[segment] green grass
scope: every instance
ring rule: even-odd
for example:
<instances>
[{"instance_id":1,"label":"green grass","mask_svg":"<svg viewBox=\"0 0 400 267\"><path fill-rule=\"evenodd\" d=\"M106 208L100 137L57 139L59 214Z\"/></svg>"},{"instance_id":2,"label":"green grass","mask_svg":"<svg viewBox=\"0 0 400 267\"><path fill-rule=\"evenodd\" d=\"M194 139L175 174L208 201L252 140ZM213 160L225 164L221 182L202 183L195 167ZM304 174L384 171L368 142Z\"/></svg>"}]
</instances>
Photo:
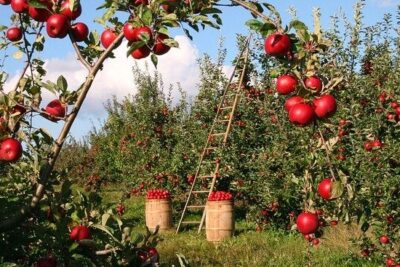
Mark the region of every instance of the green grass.
<instances>
[{"instance_id":1,"label":"green grass","mask_svg":"<svg viewBox=\"0 0 400 267\"><path fill-rule=\"evenodd\" d=\"M358 266L362 267L377 266L381 265L356 256L358 250L350 245L347 238L354 237L358 234L357 227L352 227L339 224L335 227L327 227L319 245L313 248L296 232L286 232L269 229L262 232L255 232L255 224L238 221L236 225L236 231L234 237L217 245L212 244L206 240L204 232L200 235L193 230L175 234L174 230L160 234L163 240L157 247L160 255L161 266L180 266L176 253L183 254L192 267L203 266L215 267L219 266L230 267L238 267L242 266L261 267L271 266L276 267L324 266L329 267ZM144 231L144 199L137 197L125 200L126 212L123 217L134 224L137 231ZM118 203L122 193L122 188L108 187L102 194L104 203Z\"/></svg>"}]
</instances>

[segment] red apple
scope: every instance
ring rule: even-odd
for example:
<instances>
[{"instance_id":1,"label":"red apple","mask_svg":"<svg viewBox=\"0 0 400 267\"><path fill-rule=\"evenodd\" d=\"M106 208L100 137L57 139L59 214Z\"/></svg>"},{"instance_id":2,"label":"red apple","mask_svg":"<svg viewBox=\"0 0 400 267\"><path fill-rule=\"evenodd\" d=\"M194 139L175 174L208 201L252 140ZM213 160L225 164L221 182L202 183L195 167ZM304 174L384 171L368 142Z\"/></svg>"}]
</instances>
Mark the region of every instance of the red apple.
<instances>
[{"instance_id":1,"label":"red apple","mask_svg":"<svg viewBox=\"0 0 400 267\"><path fill-rule=\"evenodd\" d=\"M64 38L68 33L70 26L70 21L67 16L66 16L62 14L53 14L47 19L46 26L46 30L49 37L56 38Z\"/></svg>"},{"instance_id":2,"label":"red apple","mask_svg":"<svg viewBox=\"0 0 400 267\"><path fill-rule=\"evenodd\" d=\"M289 120L299 126L305 126L312 122L314 118L314 112L313 108L309 104L303 103L298 103L291 108L289 112Z\"/></svg>"},{"instance_id":3,"label":"red apple","mask_svg":"<svg viewBox=\"0 0 400 267\"><path fill-rule=\"evenodd\" d=\"M75 41L77 42L81 42L87 39L88 33L89 35L89 30L86 24L81 22L77 22L79 23L76 23L71 26L71 31Z\"/></svg>"},{"instance_id":4,"label":"red apple","mask_svg":"<svg viewBox=\"0 0 400 267\"><path fill-rule=\"evenodd\" d=\"M135 6L144 5L148 5L149 1L148 3L148 0L131 0L131 4Z\"/></svg>"},{"instance_id":5,"label":"red apple","mask_svg":"<svg viewBox=\"0 0 400 267\"><path fill-rule=\"evenodd\" d=\"M155 43L153 47L153 53L157 55L163 55L167 53L170 49L171 47L163 43L163 40L168 39L169 37L168 35L161 33L157 33L157 35Z\"/></svg>"},{"instance_id":6,"label":"red apple","mask_svg":"<svg viewBox=\"0 0 400 267\"><path fill-rule=\"evenodd\" d=\"M21 40L23 35L22 32L22 30L18 27L12 27L7 30L6 35L7 39L13 42L15 42Z\"/></svg>"},{"instance_id":7,"label":"red apple","mask_svg":"<svg viewBox=\"0 0 400 267\"><path fill-rule=\"evenodd\" d=\"M8 162L14 162L20 159L22 155L23 149L21 143L17 140L13 138L7 138L1 141L0 142L0 160Z\"/></svg>"},{"instance_id":8,"label":"red apple","mask_svg":"<svg viewBox=\"0 0 400 267\"><path fill-rule=\"evenodd\" d=\"M51 12L53 5L52 1L48 0L41 0L39 2L47 7L47 9L45 8L39 8L31 6L29 6L29 8L28 12L30 17L36 21L41 22L45 22L50 17L52 13Z\"/></svg>"},{"instance_id":9,"label":"red apple","mask_svg":"<svg viewBox=\"0 0 400 267\"><path fill-rule=\"evenodd\" d=\"M336 112L337 105L336 104L336 99L331 95L328 94L314 99L313 101L314 107L314 111L317 117L320 118L326 118L332 115Z\"/></svg>"},{"instance_id":10,"label":"red apple","mask_svg":"<svg viewBox=\"0 0 400 267\"><path fill-rule=\"evenodd\" d=\"M117 37L117 33L110 29L106 29L101 35L101 42L104 47L107 48L112 44Z\"/></svg>"},{"instance_id":11,"label":"red apple","mask_svg":"<svg viewBox=\"0 0 400 267\"><path fill-rule=\"evenodd\" d=\"M85 239L89 239L91 238L89 229L85 226L81 225L77 226L76 226L71 230L70 235L70 239L75 241L79 241Z\"/></svg>"},{"instance_id":12,"label":"red apple","mask_svg":"<svg viewBox=\"0 0 400 267\"><path fill-rule=\"evenodd\" d=\"M319 220L317 215L313 213L309 212L302 212L297 218L296 222L298 231L303 234L311 234L316 232L318 228L319 224Z\"/></svg>"},{"instance_id":13,"label":"red apple","mask_svg":"<svg viewBox=\"0 0 400 267\"><path fill-rule=\"evenodd\" d=\"M16 13L22 13L27 12L29 8L28 1L26 0L11 0L11 6L12 10Z\"/></svg>"},{"instance_id":14,"label":"red apple","mask_svg":"<svg viewBox=\"0 0 400 267\"><path fill-rule=\"evenodd\" d=\"M318 186L318 193L323 199L327 200L331 200L332 198L331 192L332 190L332 179L330 178L326 178L321 181Z\"/></svg>"},{"instance_id":15,"label":"red apple","mask_svg":"<svg viewBox=\"0 0 400 267\"><path fill-rule=\"evenodd\" d=\"M71 20L74 20L80 16L82 11L80 2L79 1L75 1L75 4L73 8L71 8L70 4L70 0L64 0L61 5L61 14L62 14L66 16Z\"/></svg>"},{"instance_id":16,"label":"red apple","mask_svg":"<svg viewBox=\"0 0 400 267\"><path fill-rule=\"evenodd\" d=\"M291 108L295 105L300 103L304 103L304 98L300 96L293 96L289 98L286 101L284 106L287 112L289 112Z\"/></svg>"},{"instance_id":17,"label":"red apple","mask_svg":"<svg viewBox=\"0 0 400 267\"><path fill-rule=\"evenodd\" d=\"M391 267L395 265L395 262L393 258L390 257L386 259L385 262L385 263L387 267Z\"/></svg>"},{"instance_id":18,"label":"red apple","mask_svg":"<svg viewBox=\"0 0 400 267\"><path fill-rule=\"evenodd\" d=\"M133 37L130 41L141 41L151 42L153 39L153 35L152 31L149 27L145 26L141 27L138 27L134 29Z\"/></svg>"},{"instance_id":19,"label":"red apple","mask_svg":"<svg viewBox=\"0 0 400 267\"><path fill-rule=\"evenodd\" d=\"M390 238L388 236L384 235L382 235L379 239L380 243L382 244L386 244L390 243Z\"/></svg>"},{"instance_id":20,"label":"red apple","mask_svg":"<svg viewBox=\"0 0 400 267\"><path fill-rule=\"evenodd\" d=\"M61 100L56 99L52 101L46 106L45 111L52 117L62 118L65 117L66 112L66 108L64 104L59 101Z\"/></svg>"},{"instance_id":21,"label":"red apple","mask_svg":"<svg viewBox=\"0 0 400 267\"><path fill-rule=\"evenodd\" d=\"M316 91L320 91L322 88L322 81L319 77L314 75L314 76L307 77L304 81L305 86L309 89Z\"/></svg>"},{"instance_id":22,"label":"red apple","mask_svg":"<svg viewBox=\"0 0 400 267\"><path fill-rule=\"evenodd\" d=\"M145 58L148 56L149 56L150 52L151 52L149 48L145 45L141 47L134 50L131 54L132 57L136 59L140 59Z\"/></svg>"},{"instance_id":23,"label":"red apple","mask_svg":"<svg viewBox=\"0 0 400 267\"><path fill-rule=\"evenodd\" d=\"M287 34L275 33L270 35L265 39L265 42L264 47L266 54L267 54L271 56L285 56L290 50L291 52L291 41Z\"/></svg>"},{"instance_id":24,"label":"red apple","mask_svg":"<svg viewBox=\"0 0 400 267\"><path fill-rule=\"evenodd\" d=\"M277 78L276 85L277 92L282 95L286 95L289 94L295 90L297 86L298 82L295 76L288 74L290 75L283 75Z\"/></svg>"}]
</instances>

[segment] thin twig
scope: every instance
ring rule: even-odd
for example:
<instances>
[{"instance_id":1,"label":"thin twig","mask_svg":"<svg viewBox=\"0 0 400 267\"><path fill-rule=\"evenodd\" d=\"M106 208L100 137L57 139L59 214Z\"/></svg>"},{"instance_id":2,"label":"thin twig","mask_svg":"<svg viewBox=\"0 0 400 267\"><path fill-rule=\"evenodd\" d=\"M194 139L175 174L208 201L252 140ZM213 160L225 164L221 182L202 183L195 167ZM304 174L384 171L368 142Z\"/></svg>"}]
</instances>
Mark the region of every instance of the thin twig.
<instances>
[{"instance_id":1,"label":"thin twig","mask_svg":"<svg viewBox=\"0 0 400 267\"><path fill-rule=\"evenodd\" d=\"M319 134L324 146L326 154L326 158L328 162L329 167L333 180L336 180L336 178L335 174L333 170L333 165L330 157L330 153L325 140L323 136L322 132L319 128L318 130Z\"/></svg>"},{"instance_id":2,"label":"thin twig","mask_svg":"<svg viewBox=\"0 0 400 267\"><path fill-rule=\"evenodd\" d=\"M266 22L271 23L275 25L277 23L275 23L267 16L261 13L255 8L254 7L249 5L245 2L240 0L231 0L232 2L237 4L241 6L250 11L250 12L264 20Z\"/></svg>"},{"instance_id":3,"label":"thin twig","mask_svg":"<svg viewBox=\"0 0 400 267\"><path fill-rule=\"evenodd\" d=\"M117 248L113 248L113 249L102 250L100 251L96 251L95 254L99 256L104 256L115 253L116 252L121 251L121 250Z\"/></svg>"},{"instance_id":4,"label":"thin twig","mask_svg":"<svg viewBox=\"0 0 400 267\"><path fill-rule=\"evenodd\" d=\"M20 82L24 76L25 76L26 72L31 65L31 59L35 50L35 42L32 46L32 47L31 51L27 52L27 61L25 66L24 67L22 72L15 85L15 86L12 91L17 91ZM41 24L35 38L35 41L39 35L44 27L44 23L41 23ZM27 49L27 40L25 36L25 31L23 31L24 35L24 39L25 45L26 51ZM32 68L31 66L31 70L32 72Z\"/></svg>"},{"instance_id":5,"label":"thin twig","mask_svg":"<svg viewBox=\"0 0 400 267\"><path fill-rule=\"evenodd\" d=\"M69 33L69 37L73 46L74 49L78 57L78 59L86 68L90 73L92 66L83 56L72 34L73 33Z\"/></svg>"}]
</instances>

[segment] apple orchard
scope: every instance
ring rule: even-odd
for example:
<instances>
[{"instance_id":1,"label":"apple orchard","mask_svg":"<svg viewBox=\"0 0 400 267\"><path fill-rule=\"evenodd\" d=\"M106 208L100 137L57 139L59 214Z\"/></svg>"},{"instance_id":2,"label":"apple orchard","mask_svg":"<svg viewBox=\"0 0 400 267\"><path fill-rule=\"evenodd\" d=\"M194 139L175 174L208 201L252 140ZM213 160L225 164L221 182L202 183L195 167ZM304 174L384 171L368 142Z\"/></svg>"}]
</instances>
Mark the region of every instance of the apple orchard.
<instances>
[{"instance_id":1,"label":"apple orchard","mask_svg":"<svg viewBox=\"0 0 400 267\"><path fill-rule=\"evenodd\" d=\"M340 17L332 16L332 29L321 29L319 9L313 11L313 27L308 27L294 15L290 21L283 22L279 13L271 4L240 0L222 2L203 0L108 0L95 2L104 15L94 21L104 28L99 33L80 21L80 15L85 12L78 0L0 0L0 10L13 10L8 25L1 25L2 35L0 46L5 55L0 64L0 203L2 208L0 226L0 266L85 266L157 266L164 256L156 249L161 237L157 232L139 233L124 215L131 208L125 203L128 198L171 199L176 213L172 216L176 223L195 177L196 164L218 109L219 100L229 80L223 73L223 63L226 52L222 47L215 63L206 55L199 63L200 71L199 94L192 100L188 101L182 87L179 103L175 105L162 89L160 78L135 67L133 76L139 92L120 101L113 99L106 104L108 117L103 126L90 134L85 143L68 142L67 138L96 76L103 68L104 62L113 57L113 51L127 42L126 53L133 61L149 58L156 67L159 57L180 46L170 33L171 28L181 28L188 37L206 27L223 28L220 6L246 9L254 17L245 23L252 33L245 82L241 88L241 101L233 117L233 127L226 147L220 151L218 162L222 166L214 190L209 196L208 201L234 201L237 220L251 223L257 231L282 231L304 237L308 254L324 244L324 231L340 224L356 226L359 232L358 236L350 236L348 241L355 250L355 257L384 266L400 266L400 187L399 130L400 112L399 19L386 14L381 23L371 26L362 23L364 0L354 5L354 23L346 23ZM78 60L86 69L87 75L78 88L68 87L68 77L60 76L54 81L43 80L47 72L42 58L48 38L58 38L60 43L72 44ZM12 48L18 50L24 63L17 84L8 83L7 65ZM117 203L104 203L100 196L103 189L122 184L125 191ZM57 137L33 122L36 115L63 126ZM55 98L46 104L42 100L42 95L50 91ZM240 48L246 45L244 36L238 36L236 45Z\"/></svg>"}]
</instances>

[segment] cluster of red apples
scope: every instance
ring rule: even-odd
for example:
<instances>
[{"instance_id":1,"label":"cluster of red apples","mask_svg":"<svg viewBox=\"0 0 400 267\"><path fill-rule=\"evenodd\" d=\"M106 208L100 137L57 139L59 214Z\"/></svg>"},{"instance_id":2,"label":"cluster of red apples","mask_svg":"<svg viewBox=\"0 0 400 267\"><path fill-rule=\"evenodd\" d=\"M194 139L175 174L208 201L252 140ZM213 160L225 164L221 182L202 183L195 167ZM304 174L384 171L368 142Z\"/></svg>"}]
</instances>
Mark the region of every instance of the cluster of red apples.
<instances>
[{"instance_id":1,"label":"cluster of red apples","mask_svg":"<svg viewBox=\"0 0 400 267\"><path fill-rule=\"evenodd\" d=\"M298 231L304 235L305 239L311 242L315 245L319 244L319 240L314 238L314 236L318 229L320 224L318 214L311 212L305 211L301 213L297 218L296 223ZM328 201L335 199L332 194L333 186L333 182L334 182L332 178L329 177L322 180L319 184L317 190L318 193L321 198Z\"/></svg>"},{"instance_id":2,"label":"cluster of red apples","mask_svg":"<svg viewBox=\"0 0 400 267\"><path fill-rule=\"evenodd\" d=\"M149 200L158 199L162 199L167 200L165 199L170 199L170 192L168 190L162 189L151 189L147 191L146 199L147 198Z\"/></svg>"},{"instance_id":3,"label":"cluster of red apples","mask_svg":"<svg viewBox=\"0 0 400 267\"><path fill-rule=\"evenodd\" d=\"M277 78L276 87L277 92L282 95L289 95L295 92L300 84L308 94L313 95L318 94L319 96L315 97L310 104L303 96L297 95L293 95L288 98L284 106L289 116L289 120L293 123L299 126L305 126L311 123L315 118L322 119L326 118L334 114L337 107L335 98L329 94L321 94L323 87L323 82L321 78L316 75L305 77L301 83L298 79L295 75L288 73ZM280 58L285 57L291 58L292 54L292 43L288 35L279 33L275 33L268 36L265 40L264 50L268 55Z\"/></svg>"},{"instance_id":4,"label":"cluster of red apples","mask_svg":"<svg viewBox=\"0 0 400 267\"><path fill-rule=\"evenodd\" d=\"M0 0L0 4L5 5L10 5L13 11L18 14L24 13L29 15L30 18L38 22L46 22L46 30L49 37L54 38L65 38L70 32L76 42L84 41L87 37L89 32L87 25L81 22L71 23L81 15L82 9L79 1L75 1L72 7L69 0L58 1L48 0L39 0L41 7L30 5L27 0ZM15 42L21 40L23 36L23 30L19 27L12 27L7 30L6 36L9 40Z\"/></svg>"},{"instance_id":5,"label":"cluster of red apples","mask_svg":"<svg viewBox=\"0 0 400 267\"><path fill-rule=\"evenodd\" d=\"M231 201L233 199L233 195L229 192L221 191L214 191L209 195L208 200L209 201Z\"/></svg>"},{"instance_id":6,"label":"cluster of red apples","mask_svg":"<svg viewBox=\"0 0 400 267\"><path fill-rule=\"evenodd\" d=\"M24 13L29 15L33 20L46 23L46 30L49 37L54 38L64 38L70 33L73 38L76 42L81 42L86 40L89 33L88 27L85 23L79 22L73 22L81 15L82 9L79 1L75 1L72 7L69 0L58 1L52 0L38 0L43 5L40 8L35 6L29 5L28 0L0 0L0 4L5 5L11 5L12 10L18 14ZM162 55L166 53L170 50L170 46L166 45L163 41L170 38L168 35L158 32L153 31L149 26L138 26L134 24L132 15L129 21L124 24L123 31L124 37L129 41L129 45L135 42L142 42L142 46L137 48L132 51L131 56L136 59L146 58L152 52L156 55ZM114 29L106 29L101 35L101 43L106 49L110 46L118 36L118 31ZM10 27L6 33L7 39L13 42L20 41L23 37L23 30L19 27ZM147 5L149 1L143 0L134 0L131 4L135 6L143 5ZM165 9L167 7L161 6Z\"/></svg>"}]
</instances>

